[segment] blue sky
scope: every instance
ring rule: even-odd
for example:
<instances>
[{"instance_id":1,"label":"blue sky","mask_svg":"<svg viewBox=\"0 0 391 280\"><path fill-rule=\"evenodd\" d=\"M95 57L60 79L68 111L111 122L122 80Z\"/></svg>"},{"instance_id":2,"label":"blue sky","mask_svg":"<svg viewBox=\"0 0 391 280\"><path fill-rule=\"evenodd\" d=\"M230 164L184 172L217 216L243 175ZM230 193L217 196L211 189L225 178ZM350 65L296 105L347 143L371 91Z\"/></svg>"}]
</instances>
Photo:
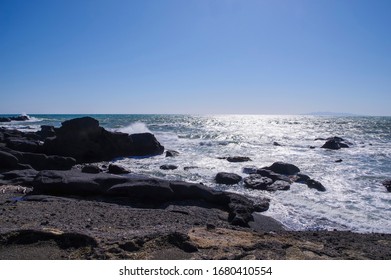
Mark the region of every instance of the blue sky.
<instances>
[{"instance_id":1,"label":"blue sky","mask_svg":"<svg viewBox=\"0 0 391 280\"><path fill-rule=\"evenodd\" d=\"M391 115L391 1L331 0L142 0L93 0L89 1L57 0L0 0L0 113L149 113L234 114L296 114L319 111L345 112L373 115Z\"/></svg>"}]
</instances>

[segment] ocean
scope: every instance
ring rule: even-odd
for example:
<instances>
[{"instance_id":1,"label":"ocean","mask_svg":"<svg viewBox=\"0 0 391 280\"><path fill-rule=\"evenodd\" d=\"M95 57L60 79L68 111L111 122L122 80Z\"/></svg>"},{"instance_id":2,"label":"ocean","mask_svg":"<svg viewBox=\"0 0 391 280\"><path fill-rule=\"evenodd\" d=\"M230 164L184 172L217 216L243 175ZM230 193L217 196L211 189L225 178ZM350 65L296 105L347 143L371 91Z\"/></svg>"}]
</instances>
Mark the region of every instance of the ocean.
<instances>
[{"instance_id":1,"label":"ocean","mask_svg":"<svg viewBox=\"0 0 391 280\"><path fill-rule=\"evenodd\" d=\"M152 132L165 148L180 152L179 157L168 157L164 155L142 158L121 158L115 160L117 164L125 167L135 173L141 173L162 178L204 183L211 188L244 194L254 200L265 196L271 199L270 209L262 214L275 218L291 230L349 230L357 232L374 232L391 233L391 195L381 183L384 179L391 179L391 117L344 117L299 115L295 116L258 115L89 115L99 120L101 126L109 130L129 133ZM322 183L326 188L327 192L320 192L298 183L293 183L289 191L269 192L247 189L242 182L236 185L230 186L216 184L213 179L218 172L232 172L247 177L241 170L247 166L265 167L277 161L282 161L294 164L300 168L301 172ZM41 125L52 125L59 127L62 121L85 115L31 115L31 120L24 122L1 123L0 126L28 131L38 131ZM350 148L331 150L319 148L326 142L315 138L326 138L334 136L342 137L353 144ZM245 156L252 158L251 162L231 163L218 157ZM162 164L175 164L179 169L166 171L159 168ZM277 146L273 143L278 142L281 146Z\"/></svg>"}]
</instances>

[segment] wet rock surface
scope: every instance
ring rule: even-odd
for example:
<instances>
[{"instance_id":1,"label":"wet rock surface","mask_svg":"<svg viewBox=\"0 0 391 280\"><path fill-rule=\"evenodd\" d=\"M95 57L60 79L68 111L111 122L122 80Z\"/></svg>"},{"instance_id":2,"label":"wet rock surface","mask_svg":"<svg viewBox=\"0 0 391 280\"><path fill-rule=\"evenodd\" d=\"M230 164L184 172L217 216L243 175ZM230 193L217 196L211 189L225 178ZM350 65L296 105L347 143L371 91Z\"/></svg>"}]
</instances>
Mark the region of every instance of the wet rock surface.
<instances>
[{"instance_id":1,"label":"wet rock surface","mask_svg":"<svg viewBox=\"0 0 391 280\"><path fill-rule=\"evenodd\" d=\"M239 183L242 179L242 177L236 174L232 173L223 172L219 172L216 176L215 179L216 183L223 184L231 185Z\"/></svg>"}]
</instances>

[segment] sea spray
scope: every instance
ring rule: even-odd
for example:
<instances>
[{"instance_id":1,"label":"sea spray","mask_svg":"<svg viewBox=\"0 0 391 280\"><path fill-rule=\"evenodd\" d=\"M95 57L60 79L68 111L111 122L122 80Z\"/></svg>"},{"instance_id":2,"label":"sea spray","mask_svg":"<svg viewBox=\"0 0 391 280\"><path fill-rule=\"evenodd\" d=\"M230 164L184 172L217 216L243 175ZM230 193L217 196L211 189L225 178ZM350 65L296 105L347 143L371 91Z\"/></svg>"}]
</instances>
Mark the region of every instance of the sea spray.
<instances>
[{"instance_id":1,"label":"sea spray","mask_svg":"<svg viewBox=\"0 0 391 280\"><path fill-rule=\"evenodd\" d=\"M116 130L119 132L121 132L129 134L144 133L149 132L147 133L151 133L146 124L142 122L135 122L125 127L123 127Z\"/></svg>"}]
</instances>

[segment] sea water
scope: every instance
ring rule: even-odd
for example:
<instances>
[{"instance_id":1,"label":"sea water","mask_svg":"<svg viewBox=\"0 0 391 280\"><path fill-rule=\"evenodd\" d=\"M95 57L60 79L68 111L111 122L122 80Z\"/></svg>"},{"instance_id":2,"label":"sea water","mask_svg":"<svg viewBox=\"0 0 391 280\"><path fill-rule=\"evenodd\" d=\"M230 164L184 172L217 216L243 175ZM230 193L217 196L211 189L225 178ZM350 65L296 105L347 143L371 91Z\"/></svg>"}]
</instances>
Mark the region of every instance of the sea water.
<instances>
[{"instance_id":1,"label":"sea water","mask_svg":"<svg viewBox=\"0 0 391 280\"><path fill-rule=\"evenodd\" d=\"M391 195L381 183L384 179L391 178L391 117L342 117L320 116L209 115L90 115L100 121L101 126L109 130L130 133L152 132L165 148L178 151L180 155L176 157L166 157L162 155L144 158L122 158L114 161L135 173L140 173L172 180L183 180L193 182L202 182L211 188L244 194L254 200L267 196L271 200L270 209L263 213L278 220L291 230L350 230L360 232L376 232L391 233ZM294 164L300 168L301 172L322 183L326 188L327 192L320 192L298 183L293 183L288 191L269 192L245 188L242 182L236 185L230 186L216 184L213 179L218 172L235 172L243 177L248 176L242 172L244 166L265 167L277 161L281 161ZM0 126L28 131L38 131L41 125L52 125L59 127L62 121L83 115L32 115L30 121L3 123ZM338 135L353 144L349 149L330 150L319 148L326 142L315 138L326 138ZM250 162L232 163L220 158L228 156L246 156L252 158ZM159 168L162 164L173 164L178 166L177 170L166 171ZM277 146L273 143L278 142L281 146Z\"/></svg>"}]
</instances>

